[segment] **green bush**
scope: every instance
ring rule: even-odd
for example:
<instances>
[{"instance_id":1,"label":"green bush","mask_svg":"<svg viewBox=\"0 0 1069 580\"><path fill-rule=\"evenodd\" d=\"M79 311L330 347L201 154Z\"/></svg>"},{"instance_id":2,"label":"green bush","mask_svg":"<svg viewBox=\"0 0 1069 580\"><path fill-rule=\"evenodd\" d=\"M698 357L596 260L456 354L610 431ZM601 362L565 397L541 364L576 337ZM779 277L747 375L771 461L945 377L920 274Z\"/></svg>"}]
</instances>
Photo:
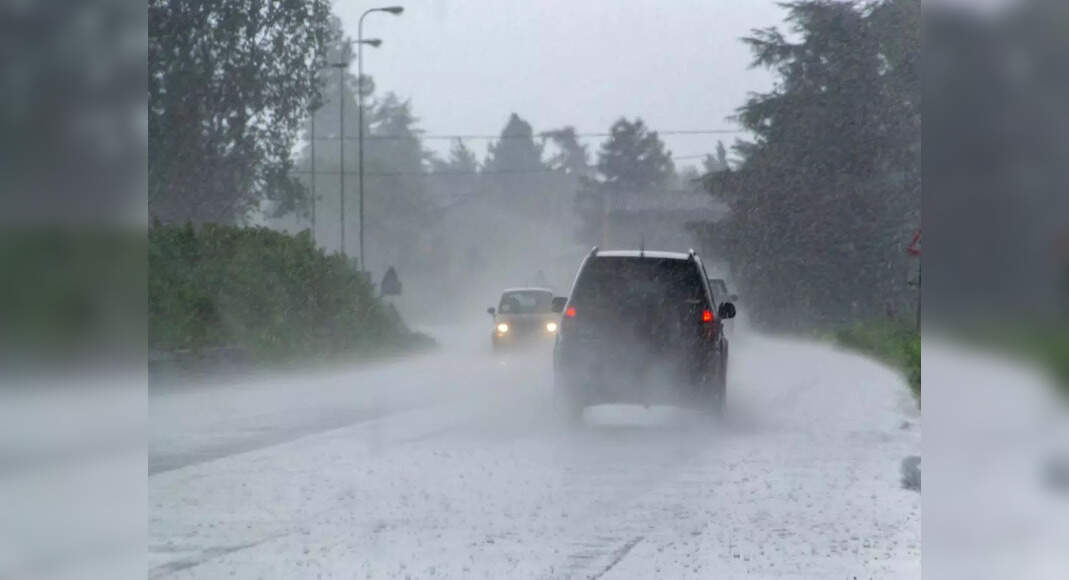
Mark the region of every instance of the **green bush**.
<instances>
[{"instance_id":1,"label":"green bush","mask_svg":"<svg viewBox=\"0 0 1069 580\"><path fill-rule=\"evenodd\" d=\"M327 255L315 246L307 231L294 236L268 229L210 225L196 229L191 226L156 226L150 228L148 260L149 344L155 350L203 349L209 347L240 347L256 360L274 360L304 357L327 357L344 353L386 352L425 344L428 339L408 330L392 308L375 296L373 287L339 254Z\"/></svg>"},{"instance_id":2,"label":"green bush","mask_svg":"<svg viewBox=\"0 0 1069 580\"><path fill-rule=\"evenodd\" d=\"M903 372L912 391L919 405L921 394L921 335L911 326L902 323L878 321L859 324L834 331L834 339L841 346L872 355L894 366Z\"/></svg>"}]
</instances>

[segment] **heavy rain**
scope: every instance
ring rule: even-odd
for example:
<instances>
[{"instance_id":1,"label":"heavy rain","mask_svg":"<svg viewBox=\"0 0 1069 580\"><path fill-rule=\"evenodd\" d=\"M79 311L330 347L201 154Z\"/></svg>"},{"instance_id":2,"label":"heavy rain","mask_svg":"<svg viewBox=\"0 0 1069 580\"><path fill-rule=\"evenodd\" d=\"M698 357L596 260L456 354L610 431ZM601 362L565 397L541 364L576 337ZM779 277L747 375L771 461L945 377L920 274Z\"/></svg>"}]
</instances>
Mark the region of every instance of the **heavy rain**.
<instances>
[{"instance_id":1,"label":"heavy rain","mask_svg":"<svg viewBox=\"0 0 1069 580\"><path fill-rule=\"evenodd\" d=\"M1057 0L984 2L900 0L517 1L120 0L53 9L27 2L0 8L0 190L5 190L0 309L0 578L920 578L1064 578L1069 570L1069 431L1065 403L1069 378L1069 205L1064 191L1069 113L1064 62L1069 11Z\"/></svg>"}]
</instances>

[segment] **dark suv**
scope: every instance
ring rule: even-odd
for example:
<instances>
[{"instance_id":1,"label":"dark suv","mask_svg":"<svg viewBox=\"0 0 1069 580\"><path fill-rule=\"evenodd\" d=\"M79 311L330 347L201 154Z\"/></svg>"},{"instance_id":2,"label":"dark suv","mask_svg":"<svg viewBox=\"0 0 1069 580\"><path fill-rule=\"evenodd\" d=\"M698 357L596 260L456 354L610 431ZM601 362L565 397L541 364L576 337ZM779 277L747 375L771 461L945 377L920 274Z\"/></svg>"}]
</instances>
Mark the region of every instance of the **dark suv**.
<instances>
[{"instance_id":1,"label":"dark suv","mask_svg":"<svg viewBox=\"0 0 1069 580\"><path fill-rule=\"evenodd\" d=\"M717 303L700 258L693 250L688 253L641 251L599 251L595 247L579 268L570 297L554 299L554 308L564 312L554 349L555 395L571 420L578 421L585 406L607 403L668 404L698 407L719 414L725 406L728 343L722 330L722 320L736 316L733 303Z\"/></svg>"}]
</instances>

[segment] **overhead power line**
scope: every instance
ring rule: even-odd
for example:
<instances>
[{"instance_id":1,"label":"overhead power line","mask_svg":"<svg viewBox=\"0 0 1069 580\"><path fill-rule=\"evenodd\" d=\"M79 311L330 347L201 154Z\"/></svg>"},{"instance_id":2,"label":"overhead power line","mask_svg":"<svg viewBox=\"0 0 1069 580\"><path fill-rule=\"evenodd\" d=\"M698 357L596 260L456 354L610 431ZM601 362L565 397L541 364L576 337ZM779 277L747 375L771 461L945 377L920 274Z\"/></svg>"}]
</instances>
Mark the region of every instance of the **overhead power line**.
<instances>
[{"instance_id":1,"label":"overhead power line","mask_svg":"<svg viewBox=\"0 0 1069 580\"><path fill-rule=\"evenodd\" d=\"M470 171L453 171L389 172L364 172L365 177L399 177L403 176L420 177L484 176L493 175L538 174L552 173L564 174L564 170L551 168L537 168L539 169L521 170ZM690 154L692 155L670 156L674 160L682 160L705 158L708 154ZM339 171L317 171L316 175L338 175ZM301 175L308 175L313 172L306 170L297 170L290 173ZM346 171L345 175L356 175L354 171Z\"/></svg>"},{"instance_id":2,"label":"overhead power line","mask_svg":"<svg viewBox=\"0 0 1069 580\"><path fill-rule=\"evenodd\" d=\"M670 156L672 160L679 160L700 159L704 158L712 154L706 153L701 154L695 154L676 156Z\"/></svg>"},{"instance_id":3,"label":"overhead power line","mask_svg":"<svg viewBox=\"0 0 1069 580\"><path fill-rule=\"evenodd\" d=\"M365 135L365 140L491 140L514 139L549 139L553 137L549 134L544 132L529 136L525 135L456 134L424 134L416 133L404 135ZM723 134L738 134L746 132L746 129L722 129L690 129L680 130L650 131L660 136L708 135ZM596 132L592 133L575 133L576 138L603 138L610 137L612 133L604 132ZM316 137L319 141L335 141L340 140L338 136ZM345 140L355 140L355 137L346 137Z\"/></svg>"}]
</instances>

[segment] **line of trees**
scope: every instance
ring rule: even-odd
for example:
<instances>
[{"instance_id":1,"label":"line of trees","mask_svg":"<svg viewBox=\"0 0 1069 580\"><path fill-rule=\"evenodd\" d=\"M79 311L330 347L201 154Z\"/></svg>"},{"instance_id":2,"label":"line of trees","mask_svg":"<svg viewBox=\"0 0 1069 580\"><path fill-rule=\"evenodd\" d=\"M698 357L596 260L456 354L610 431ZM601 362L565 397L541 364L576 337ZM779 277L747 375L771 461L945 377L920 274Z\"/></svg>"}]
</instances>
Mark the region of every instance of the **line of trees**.
<instances>
[{"instance_id":1,"label":"line of trees","mask_svg":"<svg viewBox=\"0 0 1069 580\"><path fill-rule=\"evenodd\" d=\"M509 268L553 269L567 245L597 241L577 224L585 206L575 197L624 189L662 189L679 178L663 141L639 119L620 119L595 155L572 126L537 130L517 113L506 118L499 136L482 159L461 139L444 155L435 154L425 144L411 101L378 88L370 77L358 79L346 65L352 57L351 42L325 0L273 3L251 0L216 4L179 0L152 0L149 4L149 215L162 224L265 224L295 233L310 228L317 245L352 256L358 251L357 91L364 95L365 239L368 271L381 273L391 265L409 282L410 293L427 302L444 286L471 287L468 279L498 269L503 277L522 278L529 275ZM345 175L346 248L341 248L341 174ZM339 127L344 106L345 128Z\"/></svg>"},{"instance_id":2,"label":"line of trees","mask_svg":"<svg viewBox=\"0 0 1069 580\"><path fill-rule=\"evenodd\" d=\"M615 187L659 187L676 175L664 143L638 119L617 121L595 164L572 126L536 132L528 121L513 113L481 163L464 142L455 143L447 159L440 159L426 148L410 102L390 92L378 93L372 78L357 79L348 69L331 66L351 60L350 41L326 0L275 3L247 0L216 5L184 0L150 0L149 66L150 216L163 222L241 223L262 210L274 216L292 214L306 220L313 211L311 189L325 199L339 172L355 172L357 122L356 92L363 91L367 105L365 166L369 201L386 205L369 210L408 231L426 226L426 207L435 205L423 174L484 174L492 189L510 190L515 200L528 200L571 180L569 195L579 188L579 180ZM345 167L339 167L339 104L347 108ZM534 201L527 209L541 209Z\"/></svg>"},{"instance_id":3,"label":"line of trees","mask_svg":"<svg viewBox=\"0 0 1069 580\"><path fill-rule=\"evenodd\" d=\"M554 225L553 235L584 244L594 243L605 202L614 194L658 195L688 187L704 172L704 185L731 208L728 218L704 228L707 244L731 264L751 311L772 319L802 322L847 320L873 313L907 315L914 305L916 265L904 251L920 221L919 0L884 0L864 3L802 0L786 4L792 35L773 28L755 31L746 41L754 51L753 65L772 69L780 78L771 92L753 95L739 110L737 118L756 138L733 147L738 160L731 169L722 143L702 161L701 171L677 168L662 138L639 118L619 118L595 152L571 126L538 130L522 117L512 113L483 160L461 139L444 156L427 149L411 102L333 65L350 59L349 42L325 0L273 3L251 0L215 5L182 0L150 1L149 213L164 223L250 223L257 215L288 216L297 231L315 224L314 238L321 246L356 254L357 190L354 178L346 186L347 248L340 248L339 173L356 176L357 90L365 96L365 235L371 272L394 266L404 276L417 271L426 281L455 280L493 265L487 246L513 256L519 249L507 247L516 217ZM345 103L345 162L341 165L339 115ZM523 239L531 247L543 241Z\"/></svg>"},{"instance_id":4,"label":"line of trees","mask_svg":"<svg viewBox=\"0 0 1069 580\"><path fill-rule=\"evenodd\" d=\"M524 254L518 249L489 253L484 247L507 248L516 234L509 227L517 218L541 223L570 244L596 242L598 237L576 223L589 217L582 196L618 189L663 189L700 174L678 175L663 141L639 119L616 121L596 157L573 126L538 130L516 112L509 116L482 159L463 139L456 139L442 156L426 147L412 103L390 92L380 93L371 78L358 80L345 68L330 68L321 72L322 100L302 128L296 168L310 193L296 209L296 229L312 226L311 215L315 214L316 239L325 247L338 249L340 226L340 101L345 105L345 149L347 254L357 253L356 225L357 87L365 92L365 235L369 270L380 273L391 265L404 275L416 274L437 283L473 276L480 269L509 266L503 257L497 264L489 254ZM335 18L331 23L334 45L328 49L328 62L343 62L348 42ZM468 212L464 219L452 217L458 211Z\"/></svg>"}]
</instances>

